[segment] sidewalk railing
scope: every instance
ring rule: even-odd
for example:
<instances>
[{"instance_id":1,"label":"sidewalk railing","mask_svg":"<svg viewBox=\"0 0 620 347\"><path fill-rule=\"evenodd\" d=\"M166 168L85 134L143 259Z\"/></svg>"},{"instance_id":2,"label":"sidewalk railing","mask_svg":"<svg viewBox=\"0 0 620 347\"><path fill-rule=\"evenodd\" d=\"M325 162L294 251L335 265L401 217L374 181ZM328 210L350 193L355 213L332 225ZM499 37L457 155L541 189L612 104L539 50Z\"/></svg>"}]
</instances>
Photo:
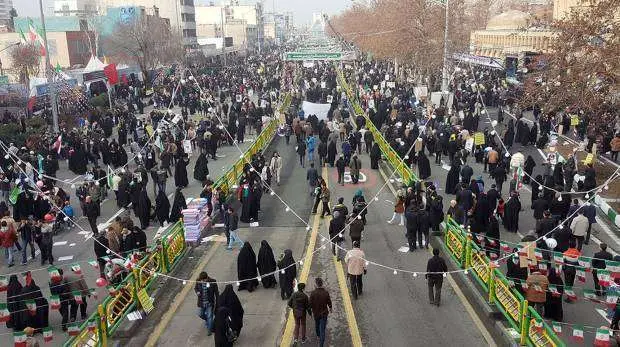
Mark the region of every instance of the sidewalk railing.
<instances>
[{"instance_id":1,"label":"sidewalk railing","mask_svg":"<svg viewBox=\"0 0 620 347\"><path fill-rule=\"evenodd\" d=\"M485 250L475 242L472 235L467 233L464 228L457 224L449 215L445 221L445 242L447 251L455 262L462 268L468 271L488 296L488 303L498 309L504 316L510 326L520 333L520 344L530 346L565 346L564 342L559 339L552 329L528 303L518 291L514 289L495 263L485 254Z\"/></svg>"},{"instance_id":2,"label":"sidewalk railing","mask_svg":"<svg viewBox=\"0 0 620 347\"><path fill-rule=\"evenodd\" d=\"M409 184L418 181L418 178L393 148L389 144L364 111L356 100L356 96L348 84L341 70L337 69L338 82L344 90L348 99L352 106L356 116L363 116L366 121L366 128L371 132L383 155L391 166L401 178L404 184Z\"/></svg>"}]
</instances>

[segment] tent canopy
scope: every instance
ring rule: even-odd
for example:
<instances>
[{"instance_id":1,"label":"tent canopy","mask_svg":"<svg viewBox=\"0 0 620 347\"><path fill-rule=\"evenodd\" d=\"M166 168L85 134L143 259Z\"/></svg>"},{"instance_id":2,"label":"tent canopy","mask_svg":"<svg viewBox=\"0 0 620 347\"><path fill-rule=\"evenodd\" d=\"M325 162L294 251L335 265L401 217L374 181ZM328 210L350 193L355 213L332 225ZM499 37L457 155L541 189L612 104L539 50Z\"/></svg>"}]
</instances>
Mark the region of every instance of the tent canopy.
<instances>
[{"instance_id":1,"label":"tent canopy","mask_svg":"<svg viewBox=\"0 0 620 347\"><path fill-rule=\"evenodd\" d=\"M95 71L102 71L107 65L102 62L95 56L91 56L91 57L86 67L84 68L83 73L89 73Z\"/></svg>"}]
</instances>

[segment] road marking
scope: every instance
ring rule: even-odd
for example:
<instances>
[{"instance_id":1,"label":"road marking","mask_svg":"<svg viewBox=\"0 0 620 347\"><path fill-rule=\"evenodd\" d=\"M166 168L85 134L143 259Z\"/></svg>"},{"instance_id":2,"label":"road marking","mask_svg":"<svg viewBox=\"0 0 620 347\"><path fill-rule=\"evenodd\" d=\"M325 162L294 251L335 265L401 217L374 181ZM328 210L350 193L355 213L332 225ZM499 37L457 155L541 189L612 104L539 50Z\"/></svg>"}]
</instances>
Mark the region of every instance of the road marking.
<instances>
[{"instance_id":1,"label":"road marking","mask_svg":"<svg viewBox=\"0 0 620 347\"><path fill-rule=\"evenodd\" d=\"M337 260L336 256L332 256L332 260L336 268L336 272L339 284L340 291L342 295L343 303L348 324L351 335L352 345L356 347L362 346L361 336L359 330L348 289L346 279L343 268Z\"/></svg>"},{"instance_id":2,"label":"road marking","mask_svg":"<svg viewBox=\"0 0 620 347\"><path fill-rule=\"evenodd\" d=\"M609 323L611 323L611 320L607 318L607 312L605 310L598 308L594 309Z\"/></svg>"},{"instance_id":3,"label":"road marking","mask_svg":"<svg viewBox=\"0 0 620 347\"><path fill-rule=\"evenodd\" d=\"M76 246L76 243L72 243L68 245L70 246L68 247L72 247Z\"/></svg>"},{"instance_id":4,"label":"road marking","mask_svg":"<svg viewBox=\"0 0 620 347\"><path fill-rule=\"evenodd\" d=\"M306 283L310 270L314 253L314 250L318 233L318 229L320 225L320 215L317 213L314 218L312 230L304 259L304 262L298 283ZM291 310L287 316L285 328L281 341L280 346L292 346L294 327L295 323L294 322L293 312ZM328 175L327 168L324 167L322 171L322 175L327 180Z\"/></svg>"},{"instance_id":5,"label":"road marking","mask_svg":"<svg viewBox=\"0 0 620 347\"><path fill-rule=\"evenodd\" d=\"M53 246L62 246L67 244L69 242L65 241L56 241L58 242L54 242Z\"/></svg>"},{"instance_id":6,"label":"road marking","mask_svg":"<svg viewBox=\"0 0 620 347\"><path fill-rule=\"evenodd\" d=\"M455 292L461 301L466 310L472 319L473 322L481 333L487 342L489 346L497 346L491 335L486 327L482 322L473 308L463 293L454 280L451 275L447 276L448 281ZM379 171L383 178L387 181L387 177L380 166ZM390 183L388 187L392 192L396 197L396 192ZM429 252L432 252L433 248L429 245Z\"/></svg>"},{"instance_id":7,"label":"road marking","mask_svg":"<svg viewBox=\"0 0 620 347\"><path fill-rule=\"evenodd\" d=\"M196 281L200 272L204 269L219 247L220 243L218 243L213 246L209 252L205 253L192 274L188 284L184 285L180 293L176 295L169 309L164 314L146 342L145 347L152 347L156 345L160 337L183 302L190 291L195 287L189 283Z\"/></svg>"},{"instance_id":8,"label":"road marking","mask_svg":"<svg viewBox=\"0 0 620 347\"><path fill-rule=\"evenodd\" d=\"M56 260L58 261L68 261L73 259L75 257L73 255L60 257Z\"/></svg>"}]
</instances>

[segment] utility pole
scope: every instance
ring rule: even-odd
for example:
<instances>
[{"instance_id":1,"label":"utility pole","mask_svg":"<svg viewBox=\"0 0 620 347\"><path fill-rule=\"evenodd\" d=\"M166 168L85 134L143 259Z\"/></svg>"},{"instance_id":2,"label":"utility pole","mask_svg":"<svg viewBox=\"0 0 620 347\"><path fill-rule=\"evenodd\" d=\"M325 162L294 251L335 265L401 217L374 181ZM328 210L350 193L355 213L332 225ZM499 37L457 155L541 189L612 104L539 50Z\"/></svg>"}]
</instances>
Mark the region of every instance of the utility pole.
<instances>
[{"instance_id":1,"label":"utility pole","mask_svg":"<svg viewBox=\"0 0 620 347\"><path fill-rule=\"evenodd\" d=\"M441 92L448 92L449 86L448 87L449 82L449 78L447 69L448 53L448 35L449 13L449 0L445 0L445 19L444 42L444 51L443 58L442 77L442 81Z\"/></svg>"},{"instance_id":2,"label":"utility pole","mask_svg":"<svg viewBox=\"0 0 620 347\"><path fill-rule=\"evenodd\" d=\"M42 0L39 0L40 13L42 26L44 44L45 48L45 70L47 77L48 81L50 102L52 110L53 127L53 131L57 133L59 132L58 115L57 102L56 89L53 76L53 71L51 67L50 56L50 52L47 38L44 13L43 8Z\"/></svg>"},{"instance_id":3,"label":"utility pole","mask_svg":"<svg viewBox=\"0 0 620 347\"><path fill-rule=\"evenodd\" d=\"M221 11L221 22L222 42L222 47L223 61L223 65L226 66L227 65L226 48L226 44L224 24L224 14L226 7L227 6L222 6Z\"/></svg>"}]
</instances>

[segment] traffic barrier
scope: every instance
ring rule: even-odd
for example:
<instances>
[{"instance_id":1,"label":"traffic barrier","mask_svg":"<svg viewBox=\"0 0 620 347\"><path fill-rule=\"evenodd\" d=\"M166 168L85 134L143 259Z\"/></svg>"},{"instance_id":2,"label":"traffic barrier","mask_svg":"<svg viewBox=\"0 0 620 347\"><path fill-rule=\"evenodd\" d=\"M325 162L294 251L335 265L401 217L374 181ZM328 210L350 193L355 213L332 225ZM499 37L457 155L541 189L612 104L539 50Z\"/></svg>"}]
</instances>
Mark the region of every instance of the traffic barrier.
<instances>
[{"instance_id":1,"label":"traffic barrier","mask_svg":"<svg viewBox=\"0 0 620 347\"><path fill-rule=\"evenodd\" d=\"M400 177L405 184L409 184L418 181L418 178L393 148L389 144L364 111L356 100L356 96L349 86L341 70L338 68L338 80L341 86L344 90L348 98L352 105L355 115L360 115L364 117L366 121L366 128L373 134L374 140L378 145L383 155L387 161Z\"/></svg>"},{"instance_id":2,"label":"traffic barrier","mask_svg":"<svg viewBox=\"0 0 620 347\"><path fill-rule=\"evenodd\" d=\"M520 345L540 347L545 346L565 346L564 342L559 339L552 329L528 303L518 291L512 288L505 276L497 269L498 265L485 255L485 251L473 239L472 234L467 232L464 227L457 224L451 217L447 216L445 222L445 242L447 251L459 266L471 273L487 295L489 304L496 307L504 316L510 326L520 333ZM538 327L534 322L539 322Z\"/></svg>"}]
</instances>

